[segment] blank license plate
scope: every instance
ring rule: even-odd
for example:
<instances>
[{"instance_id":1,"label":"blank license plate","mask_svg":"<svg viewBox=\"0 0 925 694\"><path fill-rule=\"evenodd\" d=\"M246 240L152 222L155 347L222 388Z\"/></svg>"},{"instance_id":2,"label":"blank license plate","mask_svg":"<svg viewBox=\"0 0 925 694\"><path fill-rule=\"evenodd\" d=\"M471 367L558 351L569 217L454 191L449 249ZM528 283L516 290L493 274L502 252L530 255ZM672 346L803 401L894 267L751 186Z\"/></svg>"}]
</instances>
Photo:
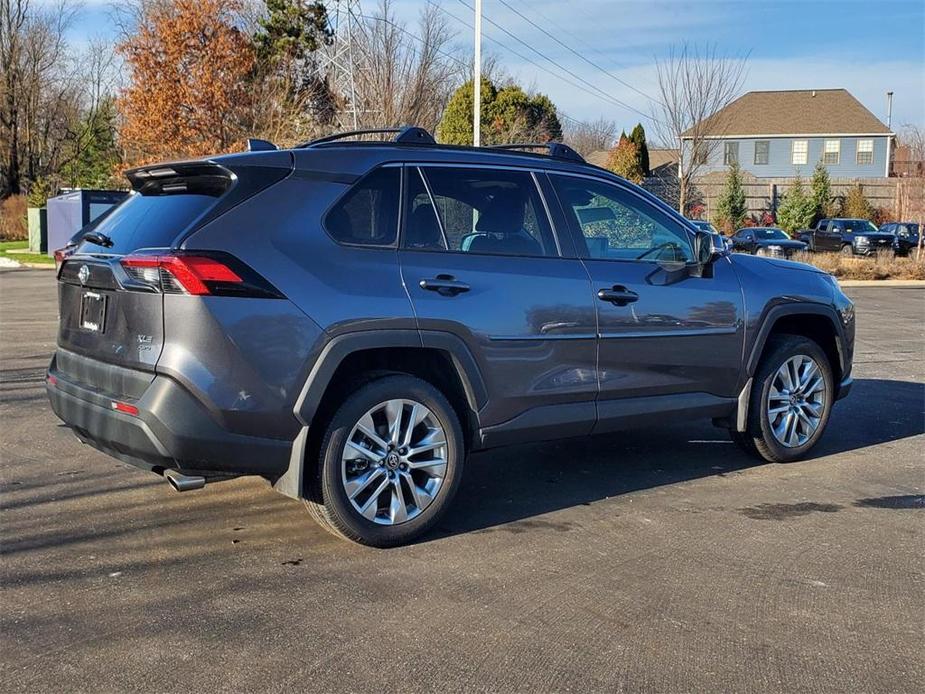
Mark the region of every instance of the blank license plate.
<instances>
[{"instance_id":1,"label":"blank license plate","mask_svg":"<svg viewBox=\"0 0 925 694\"><path fill-rule=\"evenodd\" d=\"M80 323L80 327L87 330L98 332L102 332L104 327L106 302L106 297L100 294L93 292L85 292L81 300Z\"/></svg>"}]
</instances>

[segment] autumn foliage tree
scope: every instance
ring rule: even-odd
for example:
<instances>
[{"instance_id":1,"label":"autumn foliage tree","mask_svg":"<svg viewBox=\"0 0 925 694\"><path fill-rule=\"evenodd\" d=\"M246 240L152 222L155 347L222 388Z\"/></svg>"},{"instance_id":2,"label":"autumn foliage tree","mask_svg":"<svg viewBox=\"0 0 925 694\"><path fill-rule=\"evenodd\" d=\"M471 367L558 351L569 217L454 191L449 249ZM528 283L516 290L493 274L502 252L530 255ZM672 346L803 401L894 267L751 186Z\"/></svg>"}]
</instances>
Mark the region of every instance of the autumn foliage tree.
<instances>
[{"instance_id":1,"label":"autumn foliage tree","mask_svg":"<svg viewBox=\"0 0 925 694\"><path fill-rule=\"evenodd\" d=\"M609 154L606 168L620 176L637 184L643 181L643 172L639 160L639 152L638 145L624 133L617 144Z\"/></svg>"},{"instance_id":2,"label":"autumn foliage tree","mask_svg":"<svg viewBox=\"0 0 925 694\"><path fill-rule=\"evenodd\" d=\"M235 25L242 7L241 0L171 0L144 4L136 31L116 46L131 71L131 81L118 100L118 107L123 121L121 136L127 164L138 164L178 157L192 157L229 150L245 138L250 112L248 78L255 65L255 49L251 39Z\"/></svg>"}]
</instances>

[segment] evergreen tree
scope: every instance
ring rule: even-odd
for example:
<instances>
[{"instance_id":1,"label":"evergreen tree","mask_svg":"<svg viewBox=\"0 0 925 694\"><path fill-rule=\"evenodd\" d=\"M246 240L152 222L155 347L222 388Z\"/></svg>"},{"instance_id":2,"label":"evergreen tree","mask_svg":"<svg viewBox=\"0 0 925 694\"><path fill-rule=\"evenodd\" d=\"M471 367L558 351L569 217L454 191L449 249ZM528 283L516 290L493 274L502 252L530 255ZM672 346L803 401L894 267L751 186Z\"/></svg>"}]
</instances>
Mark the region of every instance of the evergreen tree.
<instances>
[{"instance_id":1,"label":"evergreen tree","mask_svg":"<svg viewBox=\"0 0 925 694\"><path fill-rule=\"evenodd\" d=\"M116 167L120 160L119 151L116 142L116 108L113 98L107 98L102 101L98 109L93 113L87 113L81 119L78 126L78 136L75 142L72 158L63 165L60 173L63 184L69 187L96 188L107 188L114 176Z\"/></svg>"},{"instance_id":2,"label":"evergreen tree","mask_svg":"<svg viewBox=\"0 0 925 694\"><path fill-rule=\"evenodd\" d=\"M483 78L481 86L481 120L480 127L482 144L499 144L522 140L543 142L561 138L562 130L554 104L543 94L529 95L517 85L510 85L498 88L487 78ZM457 89L451 97L438 127L439 141L450 144L472 144L473 84L470 80Z\"/></svg>"},{"instance_id":3,"label":"evergreen tree","mask_svg":"<svg viewBox=\"0 0 925 694\"><path fill-rule=\"evenodd\" d=\"M832 202L831 184L829 174L827 169L821 160L816 165L810 183L811 193L815 208L815 219L819 219L831 216L834 212Z\"/></svg>"},{"instance_id":4,"label":"evergreen tree","mask_svg":"<svg viewBox=\"0 0 925 694\"><path fill-rule=\"evenodd\" d=\"M741 170L737 161L733 161L729 167L723 190L717 202L717 210L714 216L718 226L725 234L730 235L742 226L747 216L747 210L745 194L742 184Z\"/></svg>"},{"instance_id":5,"label":"evergreen tree","mask_svg":"<svg viewBox=\"0 0 925 694\"><path fill-rule=\"evenodd\" d=\"M782 229L791 234L800 229L806 228L812 223L815 212L815 204L811 196L806 193L802 179L798 175L791 188L783 197L782 201L777 210L777 218L778 224Z\"/></svg>"},{"instance_id":6,"label":"evergreen tree","mask_svg":"<svg viewBox=\"0 0 925 694\"><path fill-rule=\"evenodd\" d=\"M628 180L638 184L642 182L643 178L642 170L639 165L638 154L638 147L632 140L624 136L619 142L611 151L608 157L607 165L607 169Z\"/></svg>"},{"instance_id":7,"label":"evergreen tree","mask_svg":"<svg viewBox=\"0 0 925 694\"><path fill-rule=\"evenodd\" d=\"M259 29L254 37L258 60L273 62L280 60L304 61L323 45L328 43L333 35L328 23L327 10L322 2L303 0L265 0L267 11L266 15L258 20Z\"/></svg>"},{"instance_id":8,"label":"evergreen tree","mask_svg":"<svg viewBox=\"0 0 925 694\"><path fill-rule=\"evenodd\" d=\"M843 202L841 212L841 216L852 218L867 219L873 219L874 215L874 210L864 194L861 183L855 183L849 190Z\"/></svg>"},{"instance_id":9,"label":"evergreen tree","mask_svg":"<svg viewBox=\"0 0 925 694\"><path fill-rule=\"evenodd\" d=\"M639 167L642 172L643 176L648 176L650 173L649 155L647 146L645 130L641 123L637 123L631 132L630 139L636 144L638 153Z\"/></svg>"}]
</instances>

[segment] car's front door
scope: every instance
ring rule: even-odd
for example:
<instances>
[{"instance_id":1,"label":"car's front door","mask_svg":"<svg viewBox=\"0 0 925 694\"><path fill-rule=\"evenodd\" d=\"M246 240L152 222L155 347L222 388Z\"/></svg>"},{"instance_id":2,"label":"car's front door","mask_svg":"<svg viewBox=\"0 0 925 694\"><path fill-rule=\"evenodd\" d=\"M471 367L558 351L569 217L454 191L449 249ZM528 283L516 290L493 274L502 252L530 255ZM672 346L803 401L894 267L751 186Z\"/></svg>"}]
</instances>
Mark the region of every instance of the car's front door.
<instances>
[{"instance_id":1,"label":"car's front door","mask_svg":"<svg viewBox=\"0 0 925 694\"><path fill-rule=\"evenodd\" d=\"M729 257L718 258L701 278L693 271L692 235L685 225L656 204L627 186L583 176L549 174L590 276L599 325L599 376L598 431L605 431L637 412L728 407L728 399L739 394L744 335L743 300L740 284Z\"/></svg>"},{"instance_id":2,"label":"car's front door","mask_svg":"<svg viewBox=\"0 0 925 694\"><path fill-rule=\"evenodd\" d=\"M545 201L532 171L500 168L429 165L405 167L403 226L400 255L402 274L422 332L450 332L463 340L479 366L489 399L478 415L489 445L542 435L544 429L563 435L589 434L594 420L596 391L596 311L590 296L589 278L567 234L557 239L550 222Z\"/></svg>"}]
</instances>

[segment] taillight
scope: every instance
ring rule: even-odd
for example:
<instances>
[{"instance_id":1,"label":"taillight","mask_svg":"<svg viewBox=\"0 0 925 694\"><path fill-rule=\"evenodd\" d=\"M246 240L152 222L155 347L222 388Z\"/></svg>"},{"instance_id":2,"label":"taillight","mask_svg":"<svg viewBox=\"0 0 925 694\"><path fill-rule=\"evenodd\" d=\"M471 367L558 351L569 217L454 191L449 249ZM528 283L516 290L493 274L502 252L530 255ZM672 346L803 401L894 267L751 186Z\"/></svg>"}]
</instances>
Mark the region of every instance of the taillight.
<instances>
[{"instance_id":1,"label":"taillight","mask_svg":"<svg viewBox=\"0 0 925 694\"><path fill-rule=\"evenodd\" d=\"M130 255L121 259L120 263L130 278L151 288L167 293L198 295L243 296L277 298L282 296L271 285L249 268L227 254L198 255L181 253L162 255Z\"/></svg>"},{"instance_id":2,"label":"taillight","mask_svg":"<svg viewBox=\"0 0 925 694\"><path fill-rule=\"evenodd\" d=\"M196 295L207 295L212 293L209 285L216 282L237 284L242 282L242 278L226 265L212 258L196 256L183 256L167 255L165 256L130 256L123 258L120 262L130 276L139 281L159 288L168 293L184 293Z\"/></svg>"}]
</instances>

